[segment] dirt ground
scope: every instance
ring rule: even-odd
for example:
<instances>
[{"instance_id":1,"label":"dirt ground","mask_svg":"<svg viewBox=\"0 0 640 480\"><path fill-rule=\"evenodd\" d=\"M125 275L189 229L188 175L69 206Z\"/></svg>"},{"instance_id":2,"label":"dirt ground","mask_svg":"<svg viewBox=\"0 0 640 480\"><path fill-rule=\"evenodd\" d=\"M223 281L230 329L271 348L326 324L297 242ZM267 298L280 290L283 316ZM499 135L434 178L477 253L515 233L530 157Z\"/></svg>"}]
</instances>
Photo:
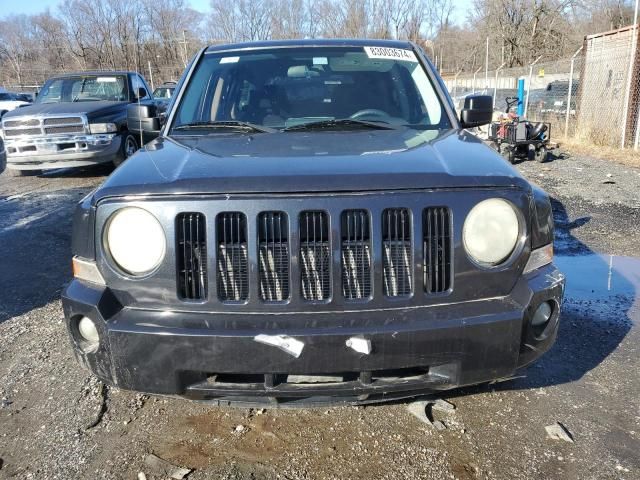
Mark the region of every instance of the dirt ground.
<instances>
[{"instance_id":1,"label":"dirt ground","mask_svg":"<svg viewBox=\"0 0 640 480\"><path fill-rule=\"evenodd\" d=\"M260 410L220 408L173 398L150 397L101 385L75 363L64 329L59 295L70 276L70 215L75 203L103 180L108 170L98 169L19 178L8 171L0 176L0 467L0 478L104 478L111 479L160 478L144 462L150 452L176 465L193 469L189 479L523 479L640 479L640 260L640 169L587 157L560 156L546 165L528 162L517 165L524 175L548 190L553 195L557 234L557 261L569 279L558 342L548 354L513 381L447 392L445 398L457 407L454 414L436 414L448 428L440 432L414 418L403 403L364 407L344 407L301 410ZM546 438L545 426L561 422L573 436L574 443Z\"/></svg>"}]
</instances>

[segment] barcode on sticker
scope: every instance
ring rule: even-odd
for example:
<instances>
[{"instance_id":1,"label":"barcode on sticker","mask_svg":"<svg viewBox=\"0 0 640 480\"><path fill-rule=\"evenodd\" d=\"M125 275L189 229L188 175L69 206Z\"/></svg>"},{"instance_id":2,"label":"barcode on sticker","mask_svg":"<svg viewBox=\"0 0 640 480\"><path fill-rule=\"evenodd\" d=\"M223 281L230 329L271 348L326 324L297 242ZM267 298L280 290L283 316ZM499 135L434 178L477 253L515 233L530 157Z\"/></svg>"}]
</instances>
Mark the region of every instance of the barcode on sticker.
<instances>
[{"instance_id":1,"label":"barcode on sticker","mask_svg":"<svg viewBox=\"0 0 640 480\"><path fill-rule=\"evenodd\" d=\"M397 48L379 47L364 47L365 52L369 58L384 59L407 61L414 62L418 61L413 51L404 49Z\"/></svg>"}]
</instances>

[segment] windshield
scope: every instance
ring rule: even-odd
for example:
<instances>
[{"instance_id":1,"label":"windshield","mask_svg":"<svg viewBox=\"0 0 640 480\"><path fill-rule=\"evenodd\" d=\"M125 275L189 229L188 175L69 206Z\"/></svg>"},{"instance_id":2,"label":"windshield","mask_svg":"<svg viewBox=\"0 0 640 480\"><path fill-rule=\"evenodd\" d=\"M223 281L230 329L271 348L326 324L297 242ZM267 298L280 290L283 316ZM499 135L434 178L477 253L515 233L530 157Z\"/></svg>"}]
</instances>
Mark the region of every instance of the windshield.
<instances>
[{"instance_id":1,"label":"windshield","mask_svg":"<svg viewBox=\"0 0 640 480\"><path fill-rule=\"evenodd\" d=\"M171 98L172 92L173 89L168 87L159 87L153 92L153 96L156 98L160 98L167 99Z\"/></svg>"},{"instance_id":2,"label":"windshield","mask_svg":"<svg viewBox=\"0 0 640 480\"><path fill-rule=\"evenodd\" d=\"M411 50L374 47L306 47L265 49L242 52L205 54L193 75L176 112L173 128L182 131L190 125L199 126L213 122L240 122L272 129L286 129L297 130L296 126L305 125L330 124L336 128L348 128L351 124L346 119L379 124L395 128L438 129L451 128L441 102L424 69Z\"/></svg>"},{"instance_id":3,"label":"windshield","mask_svg":"<svg viewBox=\"0 0 640 480\"><path fill-rule=\"evenodd\" d=\"M86 76L76 76L52 79L46 82L37 98L36 103L41 103L79 102L88 101L127 101L129 97L128 90L127 79L125 75L103 75L99 76L91 75Z\"/></svg>"}]
</instances>

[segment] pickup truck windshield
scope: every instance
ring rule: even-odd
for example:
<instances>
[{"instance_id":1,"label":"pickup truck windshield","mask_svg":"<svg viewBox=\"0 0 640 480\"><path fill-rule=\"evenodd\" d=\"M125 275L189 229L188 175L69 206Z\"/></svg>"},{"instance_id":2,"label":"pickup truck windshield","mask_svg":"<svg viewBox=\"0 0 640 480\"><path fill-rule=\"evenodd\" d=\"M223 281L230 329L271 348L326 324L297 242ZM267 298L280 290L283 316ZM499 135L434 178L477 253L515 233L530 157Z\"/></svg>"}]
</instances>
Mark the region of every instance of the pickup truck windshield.
<instances>
[{"instance_id":1,"label":"pickup truck windshield","mask_svg":"<svg viewBox=\"0 0 640 480\"><path fill-rule=\"evenodd\" d=\"M107 75L98 76L92 75L72 76L52 79L46 82L37 98L36 103L42 104L47 103L74 102L95 101L127 101L129 97L128 91L127 78L125 75Z\"/></svg>"},{"instance_id":2,"label":"pickup truck windshield","mask_svg":"<svg viewBox=\"0 0 640 480\"><path fill-rule=\"evenodd\" d=\"M319 128L347 129L374 123L392 128L445 129L452 128L439 98L423 67L411 50L377 47L355 47L311 47L259 49L248 51L207 53L196 67L176 112L172 127L174 132L185 133L191 124L198 127L192 130L206 134L206 123L210 124L213 131L220 122L238 122L287 131L304 131Z\"/></svg>"}]
</instances>

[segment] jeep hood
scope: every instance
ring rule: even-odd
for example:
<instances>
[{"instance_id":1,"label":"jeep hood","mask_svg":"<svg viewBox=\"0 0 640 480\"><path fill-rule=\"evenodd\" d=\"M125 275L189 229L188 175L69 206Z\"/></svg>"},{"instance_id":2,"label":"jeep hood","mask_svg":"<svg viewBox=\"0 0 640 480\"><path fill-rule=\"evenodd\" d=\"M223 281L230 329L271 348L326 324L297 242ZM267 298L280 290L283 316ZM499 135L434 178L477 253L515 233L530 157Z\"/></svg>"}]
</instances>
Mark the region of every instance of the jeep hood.
<instances>
[{"instance_id":1,"label":"jeep hood","mask_svg":"<svg viewBox=\"0 0 640 480\"><path fill-rule=\"evenodd\" d=\"M464 131L420 131L403 129L395 130L286 132L249 134L228 133L160 138L153 141L117 169L95 193L94 202L107 197L129 195L228 194L342 192L445 188L530 187L519 173L476 137Z\"/></svg>"}]
</instances>

